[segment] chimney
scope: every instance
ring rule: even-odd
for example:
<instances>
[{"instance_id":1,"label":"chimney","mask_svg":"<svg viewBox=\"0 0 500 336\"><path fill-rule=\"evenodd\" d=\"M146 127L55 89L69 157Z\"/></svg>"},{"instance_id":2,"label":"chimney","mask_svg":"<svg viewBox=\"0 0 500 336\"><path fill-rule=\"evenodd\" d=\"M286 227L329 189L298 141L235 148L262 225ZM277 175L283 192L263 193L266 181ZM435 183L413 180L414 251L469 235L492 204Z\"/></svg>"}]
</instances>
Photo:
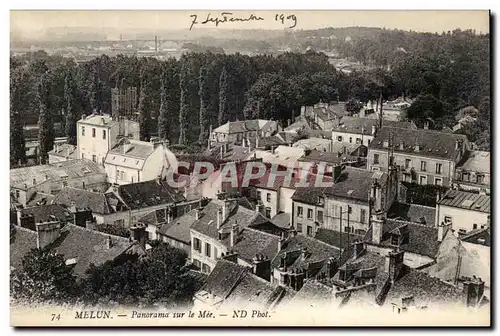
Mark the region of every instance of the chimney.
<instances>
[{"instance_id":1,"label":"chimney","mask_svg":"<svg viewBox=\"0 0 500 336\"><path fill-rule=\"evenodd\" d=\"M262 211L263 205L260 200L259 200L256 205L255 208L255 212L258 213L262 214Z\"/></svg>"},{"instance_id":2,"label":"chimney","mask_svg":"<svg viewBox=\"0 0 500 336\"><path fill-rule=\"evenodd\" d=\"M222 221L226 221L229 216L231 203L230 201L225 199L224 202L222 209Z\"/></svg>"},{"instance_id":3,"label":"chimney","mask_svg":"<svg viewBox=\"0 0 500 336\"><path fill-rule=\"evenodd\" d=\"M335 165L333 169L333 182L335 183L340 176L341 176L342 170L342 166L340 165Z\"/></svg>"},{"instance_id":4,"label":"chimney","mask_svg":"<svg viewBox=\"0 0 500 336\"><path fill-rule=\"evenodd\" d=\"M438 242L442 242L449 228L449 225L445 225L444 221L443 223L442 221L441 223L438 227L438 235L437 240Z\"/></svg>"},{"instance_id":5,"label":"chimney","mask_svg":"<svg viewBox=\"0 0 500 336\"><path fill-rule=\"evenodd\" d=\"M106 239L106 245L107 249L111 249L113 245L112 242L111 235L108 235Z\"/></svg>"},{"instance_id":6,"label":"chimney","mask_svg":"<svg viewBox=\"0 0 500 336\"><path fill-rule=\"evenodd\" d=\"M285 234L283 231L280 236L280 238L278 242L278 251L281 251L283 248L283 246L286 240L285 235Z\"/></svg>"},{"instance_id":7,"label":"chimney","mask_svg":"<svg viewBox=\"0 0 500 336\"><path fill-rule=\"evenodd\" d=\"M327 262L327 277L329 278L333 278L336 273L338 269L337 263L335 259L333 258L329 258Z\"/></svg>"},{"instance_id":8,"label":"chimney","mask_svg":"<svg viewBox=\"0 0 500 336\"><path fill-rule=\"evenodd\" d=\"M255 148L258 149L259 147L259 136L257 135L255 139Z\"/></svg>"},{"instance_id":9,"label":"chimney","mask_svg":"<svg viewBox=\"0 0 500 336\"><path fill-rule=\"evenodd\" d=\"M309 254L308 255L308 250L306 246L304 246L303 248L302 246L301 252L301 256L302 260L305 260Z\"/></svg>"},{"instance_id":10,"label":"chimney","mask_svg":"<svg viewBox=\"0 0 500 336\"><path fill-rule=\"evenodd\" d=\"M477 307L480 302L482 297L484 293L484 288L485 282L478 278L474 275L472 279L463 283L463 290L466 295L466 307Z\"/></svg>"},{"instance_id":11,"label":"chimney","mask_svg":"<svg viewBox=\"0 0 500 336\"><path fill-rule=\"evenodd\" d=\"M429 123L427 120L424 124L424 129L427 130L429 129Z\"/></svg>"},{"instance_id":12,"label":"chimney","mask_svg":"<svg viewBox=\"0 0 500 336\"><path fill-rule=\"evenodd\" d=\"M22 215L20 210L17 211L18 225L21 227L25 228L36 231L36 224L34 216L31 214Z\"/></svg>"},{"instance_id":13,"label":"chimney","mask_svg":"<svg viewBox=\"0 0 500 336\"><path fill-rule=\"evenodd\" d=\"M170 207L166 209L167 215L167 222L168 224L172 222L173 220L173 212L171 208Z\"/></svg>"},{"instance_id":14,"label":"chimney","mask_svg":"<svg viewBox=\"0 0 500 336\"><path fill-rule=\"evenodd\" d=\"M222 225L223 220L222 213L222 209L218 209L217 214L217 229L220 229Z\"/></svg>"},{"instance_id":15,"label":"chimney","mask_svg":"<svg viewBox=\"0 0 500 336\"><path fill-rule=\"evenodd\" d=\"M231 226L230 241L230 247L233 248L236 242L236 241L238 234L238 226L237 224L233 224L232 228Z\"/></svg>"},{"instance_id":16,"label":"chimney","mask_svg":"<svg viewBox=\"0 0 500 336\"><path fill-rule=\"evenodd\" d=\"M417 152L421 151L420 150L420 147L418 143L416 143L414 147L414 151Z\"/></svg>"},{"instance_id":17,"label":"chimney","mask_svg":"<svg viewBox=\"0 0 500 336\"><path fill-rule=\"evenodd\" d=\"M306 108L307 107L303 106L302 105L300 115L303 116L305 115L305 112Z\"/></svg>"},{"instance_id":18,"label":"chimney","mask_svg":"<svg viewBox=\"0 0 500 336\"><path fill-rule=\"evenodd\" d=\"M389 274L389 280L393 283L396 281L403 266L404 258L404 252L402 251L391 251L386 255L385 260L385 272Z\"/></svg>"},{"instance_id":19,"label":"chimney","mask_svg":"<svg viewBox=\"0 0 500 336\"><path fill-rule=\"evenodd\" d=\"M375 187L375 210L383 210L382 207L382 197L381 186L378 182Z\"/></svg>"},{"instance_id":20,"label":"chimney","mask_svg":"<svg viewBox=\"0 0 500 336\"><path fill-rule=\"evenodd\" d=\"M130 228L131 239L134 241L138 241L141 246L145 247L146 243L146 227L144 226L134 226Z\"/></svg>"},{"instance_id":21,"label":"chimney","mask_svg":"<svg viewBox=\"0 0 500 336\"><path fill-rule=\"evenodd\" d=\"M37 248L42 249L54 242L60 235L60 230L61 226L58 221L53 221L49 222L44 222L36 223L37 241Z\"/></svg>"},{"instance_id":22,"label":"chimney","mask_svg":"<svg viewBox=\"0 0 500 336\"><path fill-rule=\"evenodd\" d=\"M372 135L375 135L377 130L375 125L372 126L372 132L371 130Z\"/></svg>"},{"instance_id":23,"label":"chimney","mask_svg":"<svg viewBox=\"0 0 500 336\"><path fill-rule=\"evenodd\" d=\"M85 223L85 225L86 229L93 230L95 230L95 224L96 224L95 222L90 220L86 220Z\"/></svg>"},{"instance_id":24,"label":"chimney","mask_svg":"<svg viewBox=\"0 0 500 336\"><path fill-rule=\"evenodd\" d=\"M355 260L359 258L363 253L365 249L365 245L363 241L357 241L352 244L353 246L353 252L354 252L353 256Z\"/></svg>"},{"instance_id":25,"label":"chimney","mask_svg":"<svg viewBox=\"0 0 500 336\"><path fill-rule=\"evenodd\" d=\"M460 139L457 139L456 142L455 149L458 150L460 149L461 143Z\"/></svg>"},{"instance_id":26,"label":"chimney","mask_svg":"<svg viewBox=\"0 0 500 336\"><path fill-rule=\"evenodd\" d=\"M125 154L130 150L131 146L131 145L129 141L126 141L122 143L122 154Z\"/></svg>"},{"instance_id":27,"label":"chimney","mask_svg":"<svg viewBox=\"0 0 500 336\"><path fill-rule=\"evenodd\" d=\"M257 276L265 280L269 281L271 277L271 264L269 258L261 254L256 254L252 260L253 268L253 273Z\"/></svg>"},{"instance_id":28,"label":"chimney","mask_svg":"<svg viewBox=\"0 0 500 336\"><path fill-rule=\"evenodd\" d=\"M231 250L232 251L228 251L224 256L224 253L221 254L221 259L227 260L233 262L233 263L237 263L238 259L238 253Z\"/></svg>"},{"instance_id":29,"label":"chimney","mask_svg":"<svg viewBox=\"0 0 500 336\"><path fill-rule=\"evenodd\" d=\"M195 219L198 220L200 219L200 211L201 210L197 209L195 211Z\"/></svg>"},{"instance_id":30,"label":"chimney","mask_svg":"<svg viewBox=\"0 0 500 336\"><path fill-rule=\"evenodd\" d=\"M365 108L363 107L362 106L359 112L359 114L360 118L364 118L365 116Z\"/></svg>"},{"instance_id":31,"label":"chimney","mask_svg":"<svg viewBox=\"0 0 500 336\"><path fill-rule=\"evenodd\" d=\"M383 232L383 228L384 220L381 212L377 213L375 213L372 218L372 242L377 245L381 243L382 239Z\"/></svg>"},{"instance_id":32,"label":"chimney","mask_svg":"<svg viewBox=\"0 0 500 336\"><path fill-rule=\"evenodd\" d=\"M404 150L404 144L402 141L399 145L399 150Z\"/></svg>"},{"instance_id":33,"label":"chimney","mask_svg":"<svg viewBox=\"0 0 500 336\"><path fill-rule=\"evenodd\" d=\"M68 159L69 157L69 150L70 150L68 146L66 149L66 151L65 158Z\"/></svg>"},{"instance_id":34,"label":"chimney","mask_svg":"<svg viewBox=\"0 0 500 336\"><path fill-rule=\"evenodd\" d=\"M81 120L85 120L86 119L86 115L87 114L83 113L81 119Z\"/></svg>"}]
</instances>

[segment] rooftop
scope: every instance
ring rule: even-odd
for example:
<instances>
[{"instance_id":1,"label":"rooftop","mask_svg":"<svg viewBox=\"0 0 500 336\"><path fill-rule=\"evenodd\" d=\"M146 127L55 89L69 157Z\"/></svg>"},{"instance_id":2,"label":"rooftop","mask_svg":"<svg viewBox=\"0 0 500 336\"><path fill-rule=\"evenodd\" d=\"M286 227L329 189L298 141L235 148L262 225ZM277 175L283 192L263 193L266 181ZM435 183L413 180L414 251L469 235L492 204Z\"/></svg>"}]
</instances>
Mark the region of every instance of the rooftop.
<instances>
[{"instance_id":1,"label":"rooftop","mask_svg":"<svg viewBox=\"0 0 500 336\"><path fill-rule=\"evenodd\" d=\"M445 194L437 203L442 206L446 206L458 208L486 213L490 213L491 201L489 195L483 195L469 192L450 189Z\"/></svg>"},{"instance_id":2,"label":"rooftop","mask_svg":"<svg viewBox=\"0 0 500 336\"><path fill-rule=\"evenodd\" d=\"M109 115L105 114L101 115L96 115L92 114L92 115L82 118L77 122L79 123L91 125L100 126L113 127L119 124L118 121L113 120L113 118Z\"/></svg>"},{"instance_id":3,"label":"rooftop","mask_svg":"<svg viewBox=\"0 0 500 336\"><path fill-rule=\"evenodd\" d=\"M387 213L388 218L395 219L417 223L424 224L431 226L435 226L435 219L436 211L435 207L431 207L415 204L410 204L395 202L394 201Z\"/></svg>"},{"instance_id":4,"label":"rooftop","mask_svg":"<svg viewBox=\"0 0 500 336\"><path fill-rule=\"evenodd\" d=\"M87 176L99 174L105 176L106 174L103 166L86 159L80 159L76 160L71 160L45 165L40 165L10 169L10 187L24 190L31 187L36 186L49 180L54 181L60 181L64 179L70 180Z\"/></svg>"},{"instance_id":5,"label":"rooftop","mask_svg":"<svg viewBox=\"0 0 500 336\"><path fill-rule=\"evenodd\" d=\"M76 207L85 209L88 208L94 213L99 214L109 214L114 212L112 208L109 204L105 194L103 193L95 192L69 187L65 187L55 196L52 202L54 204L59 204L68 207L72 206L73 202Z\"/></svg>"},{"instance_id":6,"label":"rooftop","mask_svg":"<svg viewBox=\"0 0 500 336\"><path fill-rule=\"evenodd\" d=\"M345 232L338 232L338 231L321 228L317 230L314 238L325 243L335 247L344 249L348 247L348 242L352 243L357 240L361 240L363 238L361 235L353 234L349 234Z\"/></svg>"},{"instance_id":7,"label":"rooftop","mask_svg":"<svg viewBox=\"0 0 500 336\"><path fill-rule=\"evenodd\" d=\"M296 141L293 145L293 147L300 147L306 149L312 149L324 151L322 150L325 149L329 150L331 146L332 141L331 139L313 138L309 138L307 139L303 139Z\"/></svg>"},{"instance_id":8,"label":"rooftop","mask_svg":"<svg viewBox=\"0 0 500 336\"><path fill-rule=\"evenodd\" d=\"M232 121L228 122L216 128L213 132L218 133L224 133L228 134L239 133L250 131L257 131L262 129L268 125L275 122L270 120L254 119L256 120Z\"/></svg>"},{"instance_id":9,"label":"rooftop","mask_svg":"<svg viewBox=\"0 0 500 336\"><path fill-rule=\"evenodd\" d=\"M409 153L420 156L438 158L455 161L460 151L456 147L457 140L461 140L465 145L468 141L466 136L458 134L448 133L433 130L396 128L384 126L377 134L368 147L372 149L382 149L387 150L388 147L384 147L384 142L389 143L392 135L392 145L395 153ZM418 145L418 151L414 150L416 145Z\"/></svg>"},{"instance_id":10,"label":"rooftop","mask_svg":"<svg viewBox=\"0 0 500 336\"><path fill-rule=\"evenodd\" d=\"M354 199L366 202L369 200L369 192L373 179L377 179L381 184L383 188L387 179L387 173L375 172L364 169L355 168L347 166L345 168L335 182L333 186L325 190L325 194L337 197Z\"/></svg>"},{"instance_id":11,"label":"rooftop","mask_svg":"<svg viewBox=\"0 0 500 336\"><path fill-rule=\"evenodd\" d=\"M116 192L127 206L133 210L157 205L177 203L185 200L184 196L180 192L169 186L167 182L159 181L156 179L147 181L123 185L118 186Z\"/></svg>"},{"instance_id":12,"label":"rooftop","mask_svg":"<svg viewBox=\"0 0 500 336\"><path fill-rule=\"evenodd\" d=\"M57 220L63 223L65 223L69 221L73 222L73 215L64 207L58 204L48 204L44 205L26 208L19 210L22 216L29 215L34 216L35 223L44 222L48 222L53 220Z\"/></svg>"},{"instance_id":13,"label":"rooftop","mask_svg":"<svg viewBox=\"0 0 500 336\"><path fill-rule=\"evenodd\" d=\"M190 244L190 227L196 220L196 213L197 209L194 209L189 212L175 219L169 223L163 223L159 229L159 233L165 236L169 237L186 244Z\"/></svg>"},{"instance_id":14,"label":"rooftop","mask_svg":"<svg viewBox=\"0 0 500 336\"><path fill-rule=\"evenodd\" d=\"M291 220L291 215L290 213L280 212L276 214L271 220L276 226L281 228L286 229L290 228Z\"/></svg>"},{"instance_id":15,"label":"rooftop","mask_svg":"<svg viewBox=\"0 0 500 336\"><path fill-rule=\"evenodd\" d=\"M483 173L490 174L491 161L492 157L491 158L490 152L482 151L467 151L463 158L459 164L457 164L457 169L460 169L464 171L470 171L479 173Z\"/></svg>"},{"instance_id":16,"label":"rooftop","mask_svg":"<svg viewBox=\"0 0 500 336\"><path fill-rule=\"evenodd\" d=\"M10 239L10 267L18 268L22 266L22 261L25 255L33 249L37 248L37 234L35 231L17 226L11 226Z\"/></svg>"},{"instance_id":17,"label":"rooftop","mask_svg":"<svg viewBox=\"0 0 500 336\"><path fill-rule=\"evenodd\" d=\"M55 145L53 149L48 154L73 160L77 158L77 150L75 145L67 144L62 144L60 145Z\"/></svg>"},{"instance_id":18,"label":"rooftop","mask_svg":"<svg viewBox=\"0 0 500 336\"><path fill-rule=\"evenodd\" d=\"M334 127L332 131L337 132L358 134L369 135L373 135L373 127L378 128L379 120L370 118L366 118L345 116L339 121L338 125ZM384 120L383 123L384 126L412 129L416 129L415 123L411 122L405 122Z\"/></svg>"},{"instance_id":19,"label":"rooftop","mask_svg":"<svg viewBox=\"0 0 500 336\"><path fill-rule=\"evenodd\" d=\"M310 187L300 187L296 188L292 198L293 201L307 204L323 206L324 204L324 192L327 188L321 188L312 186Z\"/></svg>"}]
</instances>

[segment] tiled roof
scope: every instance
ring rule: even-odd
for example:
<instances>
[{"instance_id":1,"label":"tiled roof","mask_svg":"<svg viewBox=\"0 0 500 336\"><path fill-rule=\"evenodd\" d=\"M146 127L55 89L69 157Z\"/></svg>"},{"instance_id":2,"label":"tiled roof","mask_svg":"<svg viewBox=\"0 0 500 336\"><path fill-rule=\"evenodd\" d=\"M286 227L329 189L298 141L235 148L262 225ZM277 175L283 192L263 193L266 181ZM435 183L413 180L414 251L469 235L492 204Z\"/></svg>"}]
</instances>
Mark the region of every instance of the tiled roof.
<instances>
[{"instance_id":1,"label":"tiled roof","mask_svg":"<svg viewBox=\"0 0 500 336\"><path fill-rule=\"evenodd\" d=\"M430 207L416 204L409 204L394 202L388 212L388 218L398 219L406 221L434 226L435 222L436 209L434 207Z\"/></svg>"},{"instance_id":2,"label":"tiled roof","mask_svg":"<svg viewBox=\"0 0 500 336\"><path fill-rule=\"evenodd\" d=\"M331 177L325 175L321 176L308 173L304 181L302 181L302 177L298 175L288 177L283 175L276 174L273 182L272 177L273 175L271 171L267 170L269 171L262 177L256 180L252 180L250 184L258 188L273 190L277 190L281 188L287 188L291 189L306 188L312 189L316 188L320 189L320 187L316 187L316 182L321 185L322 182L332 184L332 180ZM298 187L303 185L307 185L309 187Z\"/></svg>"},{"instance_id":3,"label":"tiled roof","mask_svg":"<svg viewBox=\"0 0 500 336\"><path fill-rule=\"evenodd\" d=\"M283 255L285 258L287 267L296 268L302 268L307 269L309 264L313 264L325 262L330 258L340 256L340 250L333 246L327 244L316 239L301 235L290 236L283 245L282 248L272 261L272 267L279 267L280 261ZM302 256L302 249L307 248L305 260Z\"/></svg>"},{"instance_id":4,"label":"tiled roof","mask_svg":"<svg viewBox=\"0 0 500 336\"><path fill-rule=\"evenodd\" d=\"M31 197L27 203L26 201L26 207L31 207L41 205L50 204L53 200L55 196L56 195L41 193L43 192L35 192Z\"/></svg>"},{"instance_id":5,"label":"tiled roof","mask_svg":"<svg viewBox=\"0 0 500 336\"><path fill-rule=\"evenodd\" d=\"M62 145L57 145L47 154L51 155L68 158L69 159L76 159L77 157L77 150L75 145L67 144L60 144Z\"/></svg>"},{"instance_id":6,"label":"tiled roof","mask_svg":"<svg viewBox=\"0 0 500 336\"><path fill-rule=\"evenodd\" d=\"M338 232L338 231L321 228L317 230L314 238L335 247L340 248L346 248L348 245L348 238L350 243L363 238L362 236L354 234L349 234L349 238L348 233L342 232Z\"/></svg>"},{"instance_id":7,"label":"tiled roof","mask_svg":"<svg viewBox=\"0 0 500 336\"><path fill-rule=\"evenodd\" d=\"M281 228L286 229L290 228L291 221L291 217L290 213L280 212L279 212L271 219L272 223Z\"/></svg>"},{"instance_id":8,"label":"tiled roof","mask_svg":"<svg viewBox=\"0 0 500 336\"><path fill-rule=\"evenodd\" d=\"M38 185L48 180L55 181L62 181L64 178L70 180L76 178L81 178L87 176L99 174L106 177L106 174L104 168L98 164L86 159L79 159L77 160L70 160L47 165L40 165L11 169L10 172L10 187L25 189L25 183L27 188L28 188Z\"/></svg>"},{"instance_id":9,"label":"tiled roof","mask_svg":"<svg viewBox=\"0 0 500 336\"><path fill-rule=\"evenodd\" d=\"M490 152L482 151L467 151L459 164L457 164L457 168L465 171L469 171L481 173L485 173L489 174L491 167L491 162L492 156L491 158Z\"/></svg>"},{"instance_id":10,"label":"tiled roof","mask_svg":"<svg viewBox=\"0 0 500 336\"><path fill-rule=\"evenodd\" d=\"M138 243L132 242L127 238L115 236L73 225L68 223L61 231L61 235L49 248L59 254L63 255L66 260L76 258L77 262L72 271L78 276L83 277L91 264L98 266L121 255ZM110 249L107 248L107 237L111 237L112 244Z\"/></svg>"},{"instance_id":11,"label":"tiled roof","mask_svg":"<svg viewBox=\"0 0 500 336\"><path fill-rule=\"evenodd\" d=\"M235 121L226 122L228 123L220 126L213 131L219 133L233 134L234 133L240 133L248 131L257 131L262 129L270 123L273 123L273 121L258 119L253 120Z\"/></svg>"},{"instance_id":12,"label":"tiled roof","mask_svg":"<svg viewBox=\"0 0 500 336\"><path fill-rule=\"evenodd\" d=\"M387 173L375 172L364 169L360 169L346 166L332 187L326 189L324 193L336 197L349 198L368 202L369 196L369 192L373 179L377 179L383 188L387 179Z\"/></svg>"},{"instance_id":13,"label":"tiled roof","mask_svg":"<svg viewBox=\"0 0 500 336\"><path fill-rule=\"evenodd\" d=\"M481 212L490 213L491 200L489 195L483 195L469 192L450 189L445 194L438 202L439 205L447 206Z\"/></svg>"},{"instance_id":14,"label":"tiled roof","mask_svg":"<svg viewBox=\"0 0 500 336\"><path fill-rule=\"evenodd\" d=\"M153 143L149 142L126 139L124 138L108 152L105 159L105 163L115 165L138 169L141 169L144 164L146 159L154 152L156 148L154 147ZM125 146L129 146L129 148L125 153Z\"/></svg>"},{"instance_id":15,"label":"tiled roof","mask_svg":"<svg viewBox=\"0 0 500 336\"><path fill-rule=\"evenodd\" d=\"M472 243L484 245L486 246L490 246L491 242L491 236L490 229L488 226L487 228L481 229L476 230L468 232L467 234L460 237L461 241ZM481 243L480 240L484 240Z\"/></svg>"},{"instance_id":16,"label":"tiled roof","mask_svg":"<svg viewBox=\"0 0 500 336\"><path fill-rule=\"evenodd\" d=\"M32 249L37 248L37 233L31 230L17 226L11 226L10 249L10 266L16 268L22 267L22 260L26 254L32 250Z\"/></svg>"},{"instance_id":17,"label":"tiled roof","mask_svg":"<svg viewBox=\"0 0 500 336\"><path fill-rule=\"evenodd\" d=\"M62 223L65 223L69 221L73 221L73 215L64 207L58 204L47 204L49 205L44 205L26 208L20 210L21 215L33 215L36 223L41 221L46 222L57 219Z\"/></svg>"},{"instance_id":18,"label":"tiled roof","mask_svg":"<svg viewBox=\"0 0 500 336\"><path fill-rule=\"evenodd\" d=\"M311 129L311 127L307 119L301 116L300 116L298 117L297 117L296 121L289 126L284 129L285 132L289 132L296 131L300 129Z\"/></svg>"},{"instance_id":19,"label":"tiled roof","mask_svg":"<svg viewBox=\"0 0 500 336\"><path fill-rule=\"evenodd\" d=\"M465 299L463 293L456 287L439 279L420 271L412 271L399 279L391 286L385 301L387 305L404 297L412 296L416 305L441 304L463 304Z\"/></svg>"},{"instance_id":20,"label":"tiled roof","mask_svg":"<svg viewBox=\"0 0 500 336\"><path fill-rule=\"evenodd\" d=\"M275 256L278 251L278 245L279 237L275 235L252 229L247 227L240 231L236 239L234 247L232 249L238 253L238 257L250 262L257 254L261 254L271 259ZM230 238L228 235L223 241L226 246L230 247Z\"/></svg>"},{"instance_id":21,"label":"tiled roof","mask_svg":"<svg viewBox=\"0 0 500 336\"><path fill-rule=\"evenodd\" d=\"M339 124L333 128L334 133L335 132L351 133L355 134L372 135L372 127L378 128L379 119L344 116L339 122ZM412 129L416 129L415 123L411 122L405 122L384 120L382 124L385 126Z\"/></svg>"},{"instance_id":22,"label":"tiled roof","mask_svg":"<svg viewBox=\"0 0 500 336\"><path fill-rule=\"evenodd\" d=\"M387 147L384 147L384 141L390 141L390 135L392 135L392 139L393 148L395 153L409 153L420 156L438 158L455 161L460 151L456 149L456 140L462 140L465 146L467 143L467 137L464 135L448 133L438 131L421 129L409 129L389 127L382 127L368 147L374 149L380 149L387 150ZM414 146L418 144L419 148L418 152L414 150ZM403 144L403 149L399 146Z\"/></svg>"},{"instance_id":23,"label":"tiled roof","mask_svg":"<svg viewBox=\"0 0 500 336\"><path fill-rule=\"evenodd\" d=\"M171 187L165 182L160 182L156 180L153 180L118 186L117 193L126 205L131 209L138 209L151 206L166 204L170 204L176 202L184 201L184 196L180 193Z\"/></svg>"},{"instance_id":24,"label":"tiled roof","mask_svg":"<svg viewBox=\"0 0 500 336\"><path fill-rule=\"evenodd\" d=\"M396 220L387 219L383 226L383 231L382 240L380 244L381 246L390 247L394 247L391 243L391 232L399 228L404 228L406 237L400 246L401 250L426 256L434 259L439 249L440 242L438 242L438 227ZM365 240L370 243L372 242L372 228L370 228L365 236Z\"/></svg>"},{"instance_id":25,"label":"tiled roof","mask_svg":"<svg viewBox=\"0 0 500 336\"><path fill-rule=\"evenodd\" d=\"M335 290L331 287L325 285L318 281L313 280L309 279L304 283L302 287L293 298L291 302L293 304L305 304L305 303L313 305L315 304L330 303L335 299Z\"/></svg>"},{"instance_id":26,"label":"tiled roof","mask_svg":"<svg viewBox=\"0 0 500 336\"><path fill-rule=\"evenodd\" d=\"M90 208L93 213L100 214L108 214L113 212L113 210L109 205L105 193L94 192L70 187L65 187L55 196L52 202L54 204L58 204L70 207L74 201L76 207L85 209Z\"/></svg>"},{"instance_id":27,"label":"tiled roof","mask_svg":"<svg viewBox=\"0 0 500 336\"><path fill-rule=\"evenodd\" d=\"M105 126L110 127L117 126L118 122L112 119L113 118L109 115L103 114L105 115L92 115L88 116L84 119L80 119L78 122L80 123L93 125L100 126Z\"/></svg>"},{"instance_id":28,"label":"tiled roof","mask_svg":"<svg viewBox=\"0 0 500 336\"><path fill-rule=\"evenodd\" d=\"M224 151L221 157L221 149L226 145L222 144L217 145L209 150L207 154L221 159L222 160L231 162L234 161L244 161L250 158L253 152L252 150L247 147L237 145L230 143L232 144L227 144L227 151Z\"/></svg>"},{"instance_id":29,"label":"tiled roof","mask_svg":"<svg viewBox=\"0 0 500 336\"><path fill-rule=\"evenodd\" d=\"M307 138L309 139L303 139L299 140L293 144L293 147L300 147L313 150L321 150L324 148L329 149L332 143L331 139L311 138Z\"/></svg>"},{"instance_id":30,"label":"tiled roof","mask_svg":"<svg viewBox=\"0 0 500 336\"><path fill-rule=\"evenodd\" d=\"M200 212L200 219L194 222L191 227L194 230L215 239L218 239L219 235L217 227L217 212L224 207L224 200L214 199L207 204ZM243 206L240 206L236 200L229 201L229 213L226 220L221 225L224 236L229 236L230 231L233 224L238 225L240 229L247 227L253 224L255 220L261 217L261 215Z\"/></svg>"},{"instance_id":31,"label":"tiled roof","mask_svg":"<svg viewBox=\"0 0 500 336\"><path fill-rule=\"evenodd\" d=\"M225 260L219 260L216 265L212 271L209 275L204 285L201 290L210 292L220 298L225 299L230 293L233 287L247 271L247 267Z\"/></svg>"},{"instance_id":32,"label":"tiled roof","mask_svg":"<svg viewBox=\"0 0 500 336\"><path fill-rule=\"evenodd\" d=\"M170 223L166 223L162 224L158 232L163 235L188 244L190 243L190 227L196 220L196 209L195 209L175 219Z\"/></svg>"},{"instance_id":33,"label":"tiled roof","mask_svg":"<svg viewBox=\"0 0 500 336\"><path fill-rule=\"evenodd\" d=\"M323 206L324 202L324 192L326 188L317 188L313 186L311 187L302 187L296 188L292 198L293 201L314 205L320 205L321 198L323 201Z\"/></svg>"},{"instance_id":34,"label":"tiled roof","mask_svg":"<svg viewBox=\"0 0 500 336\"><path fill-rule=\"evenodd\" d=\"M159 209L150 212L139 219L138 222L143 224L146 225L154 225L158 226L164 223L166 223L167 219L167 210L165 209Z\"/></svg>"}]
</instances>

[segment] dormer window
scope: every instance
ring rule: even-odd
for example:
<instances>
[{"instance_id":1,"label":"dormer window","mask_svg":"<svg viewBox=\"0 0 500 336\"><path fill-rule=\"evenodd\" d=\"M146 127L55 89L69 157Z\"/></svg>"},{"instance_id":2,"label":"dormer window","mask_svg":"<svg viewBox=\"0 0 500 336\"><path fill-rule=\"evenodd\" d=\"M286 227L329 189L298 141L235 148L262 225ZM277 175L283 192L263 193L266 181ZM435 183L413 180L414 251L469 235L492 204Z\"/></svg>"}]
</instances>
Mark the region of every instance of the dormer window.
<instances>
[{"instance_id":1,"label":"dormer window","mask_svg":"<svg viewBox=\"0 0 500 336\"><path fill-rule=\"evenodd\" d=\"M391 245L395 246L399 246L400 239L400 235L396 234L392 234L391 237Z\"/></svg>"}]
</instances>

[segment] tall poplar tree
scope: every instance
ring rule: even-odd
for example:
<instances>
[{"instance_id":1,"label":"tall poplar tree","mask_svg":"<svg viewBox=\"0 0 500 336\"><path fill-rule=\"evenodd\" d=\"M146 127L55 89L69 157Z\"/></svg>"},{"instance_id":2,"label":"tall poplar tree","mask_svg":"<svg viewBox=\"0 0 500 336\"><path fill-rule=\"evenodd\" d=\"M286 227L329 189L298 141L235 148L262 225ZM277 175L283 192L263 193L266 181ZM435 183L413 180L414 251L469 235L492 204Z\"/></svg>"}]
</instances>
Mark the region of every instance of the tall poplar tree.
<instances>
[{"instance_id":1,"label":"tall poplar tree","mask_svg":"<svg viewBox=\"0 0 500 336\"><path fill-rule=\"evenodd\" d=\"M66 107L65 109L66 114L65 127L65 133L67 137L67 143L73 145L77 145L77 124L78 118L74 104L73 105L75 90L75 85L73 79L72 74L69 70L65 77L64 95Z\"/></svg>"},{"instance_id":2,"label":"tall poplar tree","mask_svg":"<svg viewBox=\"0 0 500 336\"><path fill-rule=\"evenodd\" d=\"M199 77L199 92L198 92L200 99L200 113L199 117L200 127L199 141L204 142L208 138L208 134L207 130L208 126L208 107L210 103L210 89L207 76L207 70L205 67L201 67Z\"/></svg>"},{"instance_id":3,"label":"tall poplar tree","mask_svg":"<svg viewBox=\"0 0 500 336\"><path fill-rule=\"evenodd\" d=\"M143 78L141 81L139 97L138 109L139 117L138 117L140 132L140 139L143 141L150 141L150 126L151 120L150 116L149 109L146 105L146 83Z\"/></svg>"},{"instance_id":4,"label":"tall poplar tree","mask_svg":"<svg viewBox=\"0 0 500 336\"><path fill-rule=\"evenodd\" d=\"M221 73L219 81L219 114L218 119L219 125L226 123L229 119L229 79L228 73L225 66L224 66Z\"/></svg>"},{"instance_id":5,"label":"tall poplar tree","mask_svg":"<svg viewBox=\"0 0 500 336\"><path fill-rule=\"evenodd\" d=\"M38 84L37 91L37 95L39 107L39 132L38 136L39 144L39 151L40 163L44 164L48 163L48 152L53 149L54 143L54 128L49 103L50 96L49 79L50 73L46 72L41 78Z\"/></svg>"},{"instance_id":6,"label":"tall poplar tree","mask_svg":"<svg viewBox=\"0 0 500 336\"><path fill-rule=\"evenodd\" d=\"M10 93L10 161L11 167L26 163L25 140L23 130L23 125L21 115L17 112L20 105L21 96L20 91L20 85L22 85L22 73L16 69L11 72Z\"/></svg>"},{"instance_id":7,"label":"tall poplar tree","mask_svg":"<svg viewBox=\"0 0 500 336\"><path fill-rule=\"evenodd\" d=\"M167 98L165 74L162 74L160 81L161 81L160 94L160 106L158 116L158 136L164 140L169 139L170 127L169 117L168 112L168 102Z\"/></svg>"},{"instance_id":8,"label":"tall poplar tree","mask_svg":"<svg viewBox=\"0 0 500 336\"><path fill-rule=\"evenodd\" d=\"M187 133L189 125L188 124L189 102L189 84L187 76L187 67L183 62L180 73L180 85L181 95L180 99L179 120L179 127L180 131L179 136L179 144L185 145L187 141Z\"/></svg>"}]
</instances>

